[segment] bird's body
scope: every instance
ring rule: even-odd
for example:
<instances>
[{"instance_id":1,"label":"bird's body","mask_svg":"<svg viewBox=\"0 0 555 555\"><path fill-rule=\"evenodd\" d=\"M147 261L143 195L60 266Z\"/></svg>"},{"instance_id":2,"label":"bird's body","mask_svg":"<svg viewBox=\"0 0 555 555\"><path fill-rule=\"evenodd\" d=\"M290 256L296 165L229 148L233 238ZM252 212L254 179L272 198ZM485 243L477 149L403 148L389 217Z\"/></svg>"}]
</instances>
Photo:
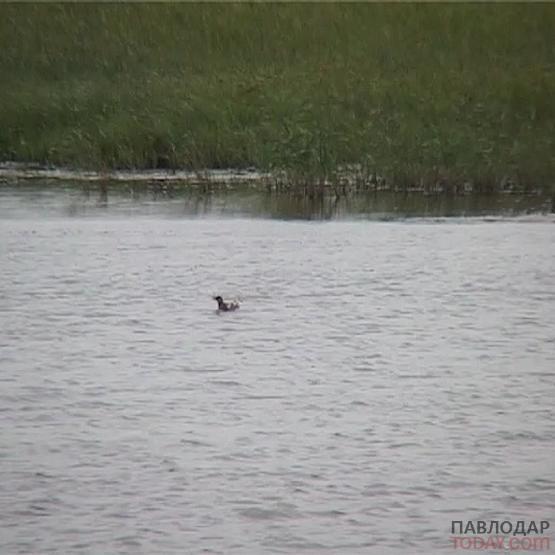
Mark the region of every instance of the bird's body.
<instances>
[{"instance_id":1,"label":"bird's body","mask_svg":"<svg viewBox=\"0 0 555 555\"><path fill-rule=\"evenodd\" d=\"M216 296L212 298L218 302L218 311L226 312L229 311L234 311L238 309L240 305L237 301L233 301L225 302L221 296Z\"/></svg>"}]
</instances>

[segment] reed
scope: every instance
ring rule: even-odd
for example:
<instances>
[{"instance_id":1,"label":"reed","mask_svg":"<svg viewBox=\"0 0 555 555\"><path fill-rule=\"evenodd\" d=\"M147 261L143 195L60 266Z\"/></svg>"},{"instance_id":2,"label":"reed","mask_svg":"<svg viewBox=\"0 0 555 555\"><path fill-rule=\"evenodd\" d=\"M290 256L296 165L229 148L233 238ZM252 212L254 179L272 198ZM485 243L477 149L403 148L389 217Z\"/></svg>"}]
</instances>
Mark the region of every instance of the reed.
<instances>
[{"instance_id":1,"label":"reed","mask_svg":"<svg viewBox=\"0 0 555 555\"><path fill-rule=\"evenodd\" d=\"M262 170L286 170L291 182L337 180L344 168L354 168L363 181L378 175L392 183L461 184L468 180L487 189L512 182L525 187L552 187L555 175L555 93L554 4L2 4L0 10L0 159L93 169L114 168L256 168Z\"/></svg>"}]
</instances>

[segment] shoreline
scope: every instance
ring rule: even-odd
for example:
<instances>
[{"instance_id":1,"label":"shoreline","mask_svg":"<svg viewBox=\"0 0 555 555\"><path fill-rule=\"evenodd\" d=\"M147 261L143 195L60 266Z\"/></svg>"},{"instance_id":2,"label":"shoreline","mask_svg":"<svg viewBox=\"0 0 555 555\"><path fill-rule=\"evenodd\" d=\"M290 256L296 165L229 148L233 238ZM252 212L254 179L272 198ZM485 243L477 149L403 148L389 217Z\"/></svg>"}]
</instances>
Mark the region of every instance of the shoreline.
<instances>
[{"instance_id":1,"label":"shoreline","mask_svg":"<svg viewBox=\"0 0 555 555\"><path fill-rule=\"evenodd\" d=\"M236 169L206 169L198 171L180 169L170 170L108 170L98 171L48 166L33 163L11 162L0 162L0 185L41 180L54 182L73 181L80 183L114 183L144 185L162 185L217 187L227 188L231 186L246 185L270 192L283 192L315 195L328 193L340 196L359 193L382 192L469 196L479 194L493 194L553 197L553 186L529 187L519 185L507 178L502 179L493 187L490 181L485 188L470 181L452 183L444 179L432 183L419 179L408 181L403 184L391 183L380 177L363 175L356 169L346 169L333 180L322 180L317 177L297 179L287 176L286 172L272 173L264 172L253 169L244 170Z\"/></svg>"}]
</instances>

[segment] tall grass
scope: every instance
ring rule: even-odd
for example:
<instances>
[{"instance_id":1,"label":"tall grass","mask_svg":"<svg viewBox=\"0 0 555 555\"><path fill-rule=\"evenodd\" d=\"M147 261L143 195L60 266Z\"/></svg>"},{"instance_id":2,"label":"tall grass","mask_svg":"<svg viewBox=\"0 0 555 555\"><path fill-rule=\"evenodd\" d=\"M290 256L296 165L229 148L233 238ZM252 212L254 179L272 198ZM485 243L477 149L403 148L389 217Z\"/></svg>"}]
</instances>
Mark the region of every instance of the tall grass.
<instances>
[{"instance_id":1,"label":"tall grass","mask_svg":"<svg viewBox=\"0 0 555 555\"><path fill-rule=\"evenodd\" d=\"M86 168L150 168L157 167L286 169L291 175L330 177L342 166L354 164L394 180L496 181L505 176L536 186L551 185L555 176L555 4L81 4L1 4L0 11L0 159L37 162Z\"/></svg>"}]
</instances>

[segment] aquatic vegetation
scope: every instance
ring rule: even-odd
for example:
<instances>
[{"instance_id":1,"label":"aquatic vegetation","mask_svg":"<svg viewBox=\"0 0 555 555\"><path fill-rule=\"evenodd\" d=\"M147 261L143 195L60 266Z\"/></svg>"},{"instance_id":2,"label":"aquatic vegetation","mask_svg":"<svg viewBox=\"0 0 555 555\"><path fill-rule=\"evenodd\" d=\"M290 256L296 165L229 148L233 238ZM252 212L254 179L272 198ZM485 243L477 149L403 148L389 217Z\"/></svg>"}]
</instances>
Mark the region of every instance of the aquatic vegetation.
<instances>
[{"instance_id":1,"label":"aquatic vegetation","mask_svg":"<svg viewBox=\"0 0 555 555\"><path fill-rule=\"evenodd\" d=\"M283 172L281 186L316 188L324 182L340 187L346 175L363 187L376 187L378 181L427 189L460 191L469 186L476 190L551 187L555 176L555 51L553 47L554 4L433 5L403 4L85 4L4 4L0 10L0 69L4 85L0 90L0 159L95 169L122 168L256 168L262 171Z\"/></svg>"}]
</instances>

